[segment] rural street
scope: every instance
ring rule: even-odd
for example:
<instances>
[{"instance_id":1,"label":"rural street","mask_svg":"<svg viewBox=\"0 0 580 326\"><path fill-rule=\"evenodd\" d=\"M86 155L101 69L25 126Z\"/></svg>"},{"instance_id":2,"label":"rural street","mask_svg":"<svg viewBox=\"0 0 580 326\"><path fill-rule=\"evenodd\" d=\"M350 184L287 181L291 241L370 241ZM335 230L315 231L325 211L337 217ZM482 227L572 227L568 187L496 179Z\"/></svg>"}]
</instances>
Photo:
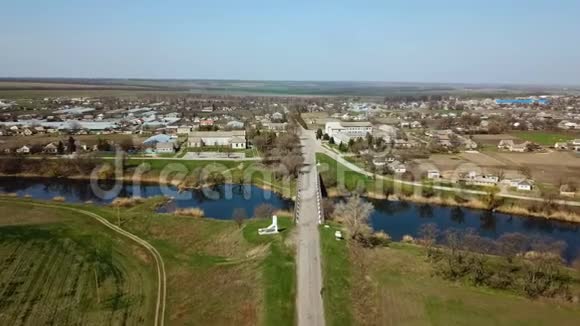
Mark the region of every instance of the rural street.
<instances>
[{"instance_id":1,"label":"rural street","mask_svg":"<svg viewBox=\"0 0 580 326\"><path fill-rule=\"evenodd\" d=\"M108 220L101 216L92 212L76 208L60 205L44 204L31 202L29 205L43 207L68 210L88 216L96 220L108 228L132 240L146 249L155 260L158 278L158 284L154 326L164 326L166 297L166 275L164 262L159 252L154 247L144 240L108 221Z\"/></svg>"},{"instance_id":2,"label":"rural street","mask_svg":"<svg viewBox=\"0 0 580 326\"><path fill-rule=\"evenodd\" d=\"M373 177L373 173L369 172L354 164L346 160L339 154L321 145L320 141L315 141L316 150L314 151L326 154L333 159L347 168L356 172L367 176L368 177ZM442 186L434 185L431 187L438 190L479 195L487 195L488 193L484 191ZM501 197L515 199L540 202L546 202L546 199L541 198L499 192L496 196ZM396 183L419 187L423 187L423 183L395 179L376 174L375 177L380 179L391 180ZM561 205L576 206L580 207L580 201L554 200L553 203Z\"/></svg>"},{"instance_id":3,"label":"rural street","mask_svg":"<svg viewBox=\"0 0 580 326\"><path fill-rule=\"evenodd\" d=\"M297 210L298 220L297 281L298 279L297 298L298 326L320 326L325 324L322 297L322 280L319 226L319 210L317 198L317 180L318 176L315 157L316 143L313 133L302 129L301 136L305 161L305 166L300 174L298 194L300 198L300 205Z\"/></svg>"}]
</instances>

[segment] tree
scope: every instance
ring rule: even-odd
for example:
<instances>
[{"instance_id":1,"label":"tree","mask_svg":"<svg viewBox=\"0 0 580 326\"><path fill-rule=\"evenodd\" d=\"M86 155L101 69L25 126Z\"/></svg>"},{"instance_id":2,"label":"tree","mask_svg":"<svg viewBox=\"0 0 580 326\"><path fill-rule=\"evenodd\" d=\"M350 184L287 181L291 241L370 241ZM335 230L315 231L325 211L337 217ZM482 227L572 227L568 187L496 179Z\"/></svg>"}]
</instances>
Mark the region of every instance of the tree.
<instances>
[{"instance_id":1,"label":"tree","mask_svg":"<svg viewBox=\"0 0 580 326\"><path fill-rule=\"evenodd\" d=\"M330 136L326 133L322 136L322 140L327 141L331 140L330 139Z\"/></svg>"},{"instance_id":2,"label":"tree","mask_svg":"<svg viewBox=\"0 0 580 326\"><path fill-rule=\"evenodd\" d=\"M321 128L318 128L316 132L316 139L321 139L323 135L323 132Z\"/></svg>"},{"instance_id":3,"label":"tree","mask_svg":"<svg viewBox=\"0 0 580 326\"><path fill-rule=\"evenodd\" d=\"M432 249L437 240L440 232L436 224L432 223L422 224L419 230L419 235L421 242L425 247L427 249L427 253L428 257L432 257Z\"/></svg>"},{"instance_id":4,"label":"tree","mask_svg":"<svg viewBox=\"0 0 580 326\"><path fill-rule=\"evenodd\" d=\"M358 195L355 195L340 203L335 206L334 215L334 219L344 224L349 234L351 239L355 239L359 240L366 237L371 234L371 229L368 223L369 218L374 209L372 203L363 201Z\"/></svg>"},{"instance_id":5,"label":"tree","mask_svg":"<svg viewBox=\"0 0 580 326\"><path fill-rule=\"evenodd\" d=\"M530 179L532 176L530 168L527 166L521 166L519 169L520 173L527 178Z\"/></svg>"},{"instance_id":6,"label":"tree","mask_svg":"<svg viewBox=\"0 0 580 326\"><path fill-rule=\"evenodd\" d=\"M63 141L59 141L58 145L57 146L57 153L60 155L64 154L65 149L64 148L64 144L61 142Z\"/></svg>"},{"instance_id":7,"label":"tree","mask_svg":"<svg viewBox=\"0 0 580 326\"><path fill-rule=\"evenodd\" d=\"M76 152L76 147L75 140L71 135L68 139L68 152L72 154L72 153Z\"/></svg>"},{"instance_id":8,"label":"tree","mask_svg":"<svg viewBox=\"0 0 580 326\"><path fill-rule=\"evenodd\" d=\"M237 224L239 228L241 228L244 222L244 221L247 217L247 215L245 209L241 208L238 208L234 209L232 217Z\"/></svg>"},{"instance_id":9,"label":"tree","mask_svg":"<svg viewBox=\"0 0 580 326\"><path fill-rule=\"evenodd\" d=\"M273 216L274 210L275 210L273 206L269 204L261 204L254 209L254 217L259 218L270 218Z\"/></svg>"},{"instance_id":10,"label":"tree","mask_svg":"<svg viewBox=\"0 0 580 326\"><path fill-rule=\"evenodd\" d=\"M334 145L335 143L334 138L333 137L329 137L329 144Z\"/></svg>"}]
</instances>

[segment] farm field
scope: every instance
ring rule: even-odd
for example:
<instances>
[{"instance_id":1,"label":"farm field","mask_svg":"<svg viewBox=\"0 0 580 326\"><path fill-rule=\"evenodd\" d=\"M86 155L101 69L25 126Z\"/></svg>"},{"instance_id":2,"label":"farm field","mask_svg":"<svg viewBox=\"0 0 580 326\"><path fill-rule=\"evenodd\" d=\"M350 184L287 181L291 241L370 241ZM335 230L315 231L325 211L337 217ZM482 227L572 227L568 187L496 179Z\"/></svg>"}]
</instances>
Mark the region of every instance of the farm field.
<instances>
[{"instance_id":1,"label":"farm field","mask_svg":"<svg viewBox=\"0 0 580 326\"><path fill-rule=\"evenodd\" d=\"M531 300L514 294L445 281L432 275L433 271L431 265L426 262L421 247L395 243L386 248L358 249L354 252L342 241L336 241L333 236L335 228L321 229L321 237L323 252L323 262L331 262L335 264L323 264L325 275L332 275L332 279L325 279L325 286L336 285L333 289L326 289L325 300L326 309L332 308L344 318L336 318L327 314L327 325L350 325L344 321L351 317L353 325L529 325L576 325L580 317L580 307L571 303L558 303L547 300ZM345 265L348 261L350 267L345 270ZM342 272L329 274L333 271ZM324 250L329 247L333 250Z\"/></svg>"},{"instance_id":2,"label":"farm field","mask_svg":"<svg viewBox=\"0 0 580 326\"><path fill-rule=\"evenodd\" d=\"M45 324L64 325L78 324L97 325L120 324L153 324L156 276L148 254L137 245L119 237L89 218L75 216L72 212L49 208L33 207L25 203L8 203L1 201L0 209L0 324L5 325Z\"/></svg>"},{"instance_id":3,"label":"farm field","mask_svg":"<svg viewBox=\"0 0 580 326\"><path fill-rule=\"evenodd\" d=\"M116 224L120 220L122 228L153 244L164 259L167 276L167 303L165 317L167 325L293 325L295 316L295 275L294 250L292 244L292 221L284 211L279 213L279 224L283 232L279 235L268 237L258 236L257 229L268 225L271 221L259 219L248 219L239 227L235 222L155 213L154 209L163 201L158 198L148 200L137 206L129 208L120 208L117 216L117 209L87 205L74 206L100 215ZM8 218L5 224L46 222L44 215L29 216L13 209L19 204L3 205L0 209L16 213L17 218ZM111 318L138 318L137 312L119 316L114 313L99 313L98 317L87 315L83 324L107 324ZM137 307L137 299L123 301L122 307ZM11 198L25 208L31 201ZM71 324L73 319L59 319L58 325ZM151 319L131 321L126 324L145 324ZM139 282L139 278L128 275L125 280ZM129 266L122 269L136 272L137 266ZM85 278L94 283L94 276L90 272ZM134 252L137 260L145 258L140 252ZM89 307L94 307L94 290L89 297L93 299ZM11 310L2 316L13 318ZM102 290L101 297L108 293ZM90 318L101 318L90 322ZM123 324L115 319L115 324Z\"/></svg>"},{"instance_id":4,"label":"farm field","mask_svg":"<svg viewBox=\"0 0 580 326\"><path fill-rule=\"evenodd\" d=\"M554 132L532 131L518 131L513 133L514 136L524 141L528 141L536 143L540 145L547 146L553 146L557 142L566 142L580 137L580 133L568 132Z\"/></svg>"}]
</instances>

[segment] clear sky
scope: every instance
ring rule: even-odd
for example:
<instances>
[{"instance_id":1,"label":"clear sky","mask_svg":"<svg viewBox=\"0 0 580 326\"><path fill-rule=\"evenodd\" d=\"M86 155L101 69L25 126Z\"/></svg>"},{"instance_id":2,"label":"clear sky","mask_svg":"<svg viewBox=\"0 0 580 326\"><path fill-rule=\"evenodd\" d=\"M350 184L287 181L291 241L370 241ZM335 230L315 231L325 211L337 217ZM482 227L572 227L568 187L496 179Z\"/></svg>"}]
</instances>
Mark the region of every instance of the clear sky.
<instances>
[{"instance_id":1,"label":"clear sky","mask_svg":"<svg viewBox=\"0 0 580 326\"><path fill-rule=\"evenodd\" d=\"M347 80L378 81L562 84L580 84L580 0L379 0L375 1L309 0L228 0L197 1L193 0L0 0L0 77L86 77L293 80Z\"/></svg>"}]
</instances>

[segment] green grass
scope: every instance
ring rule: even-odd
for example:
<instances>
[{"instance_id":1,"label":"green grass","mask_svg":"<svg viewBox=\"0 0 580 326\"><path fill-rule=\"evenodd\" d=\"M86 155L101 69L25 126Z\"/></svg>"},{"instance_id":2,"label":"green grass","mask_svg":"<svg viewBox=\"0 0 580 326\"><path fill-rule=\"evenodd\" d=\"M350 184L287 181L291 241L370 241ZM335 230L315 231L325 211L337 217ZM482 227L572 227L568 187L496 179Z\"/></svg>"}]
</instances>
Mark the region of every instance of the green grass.
<instances>
[{"instance_id":1,"label":"green grass","mask_svg":"<svg viewBox=\"0 0 580 326\"><path fill-rule=\"evenodd\" d=\"M549 146L553 146L557 142L566 142L578 138L580 138L580 134L568 133L551 132L535 131L520 131L512 133L513 135L525 141L528 141L536 143L540 145Z\"/></svg>"},{"instance_id":2,"label":"green grass","mask_svg":"<svg viewBox=\"0 0 580 326\"><path fill-rule=\"evenodd\" d=\"M283 230L282 234L271 236L257 236L257 229L268 225L270 220L247 219L241 229L235 222L203 218L181 217L168 214L156 214L153 209L163 202L163 198L152 198L135 207L120 209L122 227L152 244L160 253L164 260L167 272L167 307L166 324L239 325L293 325L295 313L295 267L293 251L286 241L294 226L290 218L282 216L278 220ZM62 206L77 207L99 214L117 225L117 210L104 206L57 204ZM22 199L9 198L25 205L34 201Z\"/></svg>"},{"instance_id":3,"label":"green grass","mask_svg":"<svg viewBox=\"0 0 580 326\"><path fill-rule=\"evenodd\" d=\"M345 241L336 241L334 234L337 229L334 226L330 228L320 228L320 232L324 289L323 295L326 323L331 326L340 325L352 325L351 299L350 295L351 285L351 276L348 249Z\"/></svg>"}]
</instances>

